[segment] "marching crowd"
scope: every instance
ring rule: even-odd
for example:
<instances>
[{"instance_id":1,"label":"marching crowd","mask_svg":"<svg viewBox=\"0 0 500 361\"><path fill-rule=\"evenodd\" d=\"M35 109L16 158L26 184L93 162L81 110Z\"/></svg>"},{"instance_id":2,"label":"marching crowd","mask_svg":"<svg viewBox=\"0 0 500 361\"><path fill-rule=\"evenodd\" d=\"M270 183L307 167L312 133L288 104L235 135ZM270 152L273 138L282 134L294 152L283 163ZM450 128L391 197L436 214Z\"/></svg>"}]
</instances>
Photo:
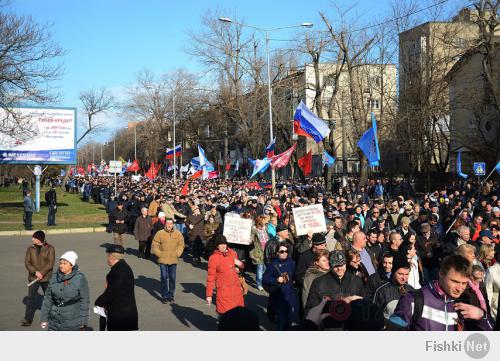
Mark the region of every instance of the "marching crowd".
<instances>
[{"instance_id":1,"label":"marching crowd","mask_svg":"<svg viewBox=\"0 0 500 361\"><path fill-rule=\"evenodd\" d=\"M479 186L471 182L453 182L428 194L416 194L410 181L370 180L367 185L361 185L354 179L335 181L331 190L325 189L322 178L313 178L305 184L290 180L279 182L274 196L268 184L236 180L194 180L185 196L180 193L180 187L167 178L136 181L129 177L120 178L115 196L113 180L102 177L81 177L70 180L84 200L104 204L109 217L108 232L113 233L114 245L107 248L110 270L105 291L94 303L105 310L101 330L137 330L138 325L133 272L124 259L124 233L134 234L139 258L156 260L160 269L162 303L174 302L178 259L187 252L193 263L208 262L206 285L206 303L215 303L221 330L259 330L259 322L253 310L244 306L249 286L268 296L267 315L279 330L498 330L497 314L500 284L500 197L498 185L490 181ZM45 240L44 232L36 231L26 254L26 265L31 283L23 326L32 325L34 314L33 298L40 286L45 294L40 325L51 330L83 329L87 326L90 300L85 275L78 269L76 253L69 251L61 255L58 269L52 274L55 250ZM323 232L298 236L292 209L315 204L323 206L326 228ZM232 243L223 234L226 217L239 217L253 221L249 245Z\"/></svg>"}]
</instances>

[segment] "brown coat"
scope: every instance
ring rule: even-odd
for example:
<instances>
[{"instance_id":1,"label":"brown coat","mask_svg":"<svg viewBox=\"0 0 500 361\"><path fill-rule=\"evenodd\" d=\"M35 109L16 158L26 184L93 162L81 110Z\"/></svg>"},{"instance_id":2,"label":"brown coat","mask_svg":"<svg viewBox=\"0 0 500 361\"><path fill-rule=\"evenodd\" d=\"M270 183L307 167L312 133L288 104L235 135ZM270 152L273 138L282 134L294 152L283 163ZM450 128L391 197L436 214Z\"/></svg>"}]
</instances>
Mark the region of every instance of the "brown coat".
<instances>
[{"instance_id":1,"label":"brown coat","mask_svg":"<svg viewBox=\"0 0 500 361\"><path fill-rule=\"evenodd\" d=\"M32 244L29 248L28 246L25 257L25 266L28 271L28 281L30 282L36 279L35 273L38 271L43 274L43 278L38 282L48 282L51 278L54 266L55 260L55 251L53 246L45 242L43 246L42 246L39 254L37 254L36 246Z\"/></svg>"},{"instance_id":2,"label":"brown coat","mask_svg":"<svg viewBox=\"0 0 500 361\"><path fill-rule=\"evenodd\" d=\"M174 229L170 232L164 229L157 232L152 242L152 253L158 257L158 263L163 264L171 265L172 264L177 264L178 258L182 255L184 248L184 240L183 236L179 231Z\"/></svg>"},{"instance_id":3,"label":"brown coat","mask_svg":"<svg viewBox=\"0 0 500 361\"><path fill-rule=\"evenodd\" d=\"M198 215L190 214L186 219L186 223L185 221L186 226L188 229L188 237L190 241L194 241L197 238L203 239L204 231L204 215L202 214ZM194 226L191 230L190 225Z\"/></svg>"},{"instance_id":4,"label":"brown coat","mask_svg":"<svg viewBox=\"0 0 500 361\"><path fill-rule=\"evenodd\" d=\"M143 217L141 214L136 220L134 230L134 236L136 240L141 241L147 241L150 236L151 236L151 232L153 227L152 218L149 216Z\"/></svg>"},{"instance_id":5,"label":"brown coat","mask_svg":"<svg viewBox=\"0 0 500 361\"><path fill-rule=\"evenodd\" d=\"M152 217L157 217L158 212L159 204L156 200L154 200L149 204L148 211L148 215Z\"/></svg>"}]
</instances>

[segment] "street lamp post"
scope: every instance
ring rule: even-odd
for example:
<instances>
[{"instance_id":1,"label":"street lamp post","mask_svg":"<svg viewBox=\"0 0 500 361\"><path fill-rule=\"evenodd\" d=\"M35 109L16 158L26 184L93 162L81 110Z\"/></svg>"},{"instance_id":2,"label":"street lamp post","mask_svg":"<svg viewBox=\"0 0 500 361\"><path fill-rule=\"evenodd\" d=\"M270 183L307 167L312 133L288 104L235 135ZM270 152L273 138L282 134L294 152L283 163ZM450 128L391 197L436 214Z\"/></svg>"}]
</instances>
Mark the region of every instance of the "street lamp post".
<instances>
[{"instance_id":1,"label":"street lamp post","mask_svg":"<svg viewBox=\"0 0 500 361\"><path fill-rule=\"evenodd\" d=\"M313 23L305 22L299 25L276 28L266 29L260 28L250 25L234 21L232 19L225 17L220 17L219 21L227 23L233 23L245 27L251 28L264 33L266 41L266 49L267 69L268 91L269 117L269 122L270 142L272 142L274 137L273 134L273 128L272 105L272 92L271 83L270 66L269 43L269 32L286 29L296 28L301 27L305 27L309 28L313 26ZM275 176L275 172L274 168L271 168L272 186L272 194L275 194L276 181Z\"/></svg>"},{"instance_id":2,"label":"street lamp post","mask_svg":"<svg viewBox=\"0 0 500 361\"><path fill-rule=\"evenodd\" d=\"M173 160L174 180L174 184L176 184L177 177L176 164L176 153L175 148L176 146L175 141L176 143L175 126L176 120L175 105L176 89L174 89L173 94L172 101L173 121Z\"/></svg>"}]
</instances>

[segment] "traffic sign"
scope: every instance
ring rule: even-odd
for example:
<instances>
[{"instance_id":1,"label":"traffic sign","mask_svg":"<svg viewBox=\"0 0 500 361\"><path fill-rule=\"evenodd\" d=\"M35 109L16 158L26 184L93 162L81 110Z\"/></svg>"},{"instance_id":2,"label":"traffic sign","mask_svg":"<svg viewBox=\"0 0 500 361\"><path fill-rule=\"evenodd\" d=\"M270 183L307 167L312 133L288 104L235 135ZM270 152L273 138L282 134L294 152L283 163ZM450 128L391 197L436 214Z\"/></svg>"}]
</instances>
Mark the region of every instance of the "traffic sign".
<instances>
[{"instance_id":1,"label":"traffic sign","mask_svg":"<svg viewBox=\"0 0 500 361\"><path fill-rule=\"evenodd\" d=\"M476 176L484 176L486 173L486 167L484 162L475 162L474 165L474 172Z\"/></svg>"}]
</instances>

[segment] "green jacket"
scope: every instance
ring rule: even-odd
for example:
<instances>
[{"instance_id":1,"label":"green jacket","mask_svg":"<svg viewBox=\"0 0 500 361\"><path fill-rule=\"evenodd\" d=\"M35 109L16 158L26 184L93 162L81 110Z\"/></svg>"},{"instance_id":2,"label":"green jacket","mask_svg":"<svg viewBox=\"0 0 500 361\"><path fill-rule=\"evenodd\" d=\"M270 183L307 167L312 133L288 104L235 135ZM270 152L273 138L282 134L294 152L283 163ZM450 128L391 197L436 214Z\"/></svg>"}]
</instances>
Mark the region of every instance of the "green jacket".
<instances>
[{"instance_id":1,"label":"green jacket","mask_svg":"<svg viewBox=\"0 0 500 361\"><path fill-rule=\"evenodd\" d=\"M62 274L59 270L53 275L46 290L42 306L41 315L41 322L48 322L48 329L55 331L64 331L79 330L80 326L84 326L88 325L89 311L89 292L88 283L84 274L79 271L76 264L70 274L66 275Z\"/></svg>"},{"instance_id":2,"label":"green jacket","mask_svg":"<svg viewBox=\"0 0 500 361\"><path fill-rule=\"evenodd\" d=\"M250 256L254 265L264 264L264 253L261 246L260 240L259 240L257 232L255 228L252 228L251 233L252 248L249 253Z\"/></svg>"}]
</instances>

